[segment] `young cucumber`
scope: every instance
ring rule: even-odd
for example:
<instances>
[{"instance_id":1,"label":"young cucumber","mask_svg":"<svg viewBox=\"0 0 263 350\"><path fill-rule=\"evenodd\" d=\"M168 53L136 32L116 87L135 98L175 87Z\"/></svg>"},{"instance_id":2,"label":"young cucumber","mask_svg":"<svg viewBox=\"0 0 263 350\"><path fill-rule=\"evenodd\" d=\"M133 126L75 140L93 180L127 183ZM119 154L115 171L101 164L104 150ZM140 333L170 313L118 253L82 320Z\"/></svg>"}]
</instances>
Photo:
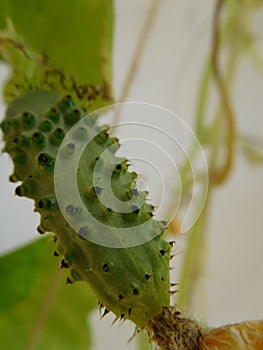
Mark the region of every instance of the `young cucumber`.
<instances>
[{"instance_id":1,"label":"young cucumber","mask_svg":"<svg viewBox=\"0 0 263 350\"><path fill-rule=\"evenodd\" d=\"M58 150L65 136L75 123L88 114L83 107L75 105L70 96L63 97L52 92L44 91L32 91L17 99L10 105L5 118L1 126L4 134L5 146L4 151L9 153L14 163L14 171L10 178L12 182L23 181L16 189L16 195L35 199L35 210L41 214L41 222L38 228L39 233L53 232L57 238L58 245L55 254L63 255L62 266L72 269L68 278L69 283L79 280L87 281L95 292L99 301L105 308L105 313L112 311L118 318L131 320L140 327L147 327L150 321L162 313L164 308L169 306L170 292L169 271L170 245L161 237L167 223L153 219L153 207L146 202L146 193L136 189L136 174L129 172L126 159L120 158L115 155L119 147L118 140L110 136L103 126L99 126L95 117L89 117L85 127L76 138L85 138L85 133L93 132L97 135L83 152L79 163L78 174L78 183L80 195L88 210L96 220L110 227L117 227L123 230L143 224L140 232L141 236L152 234L153 240L144 239L145 243L126 248L113 248L97 244L88 239L90 234L98 236L103 234L96 225L81 226L76 231L68 223L61 211L57 201L54 185L54 169ZM94 184L93 179L94 168L98 161L101 168L100 177L115 163L111 178L112 191L117 198L125 203L132 203L130 212L116 212L109 207L105 207L99 199L105 189ZM77 221L81 211L72 201L64 204L67 212ZM74 156L74 140L66 146L65 157ZM101 161L101 156L108 147L112 151Z\"/></svg>"}]
</instances>

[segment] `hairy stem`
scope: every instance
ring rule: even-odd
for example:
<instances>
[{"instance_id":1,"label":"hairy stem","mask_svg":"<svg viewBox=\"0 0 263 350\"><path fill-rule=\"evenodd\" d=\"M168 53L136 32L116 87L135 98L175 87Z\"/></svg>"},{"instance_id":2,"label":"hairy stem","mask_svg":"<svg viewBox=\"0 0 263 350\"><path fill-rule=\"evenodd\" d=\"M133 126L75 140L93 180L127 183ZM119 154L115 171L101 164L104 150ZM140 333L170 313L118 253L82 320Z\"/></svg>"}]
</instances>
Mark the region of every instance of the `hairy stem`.
<instances>
[{"instance_id":1,"label":"hairy stem","mask_svg":"<svg viewBox=\"0 0 263 350\"><path fill-rule=\"evenodd\" d=\"M197 322L189 318L181 317L180 313L169 308L164 308L162 313L151 321L150 321L148 329L149 335L152 340L156 342L161 350L198 350L202 335L203 332Z\"/></svg>"}]
</instances>

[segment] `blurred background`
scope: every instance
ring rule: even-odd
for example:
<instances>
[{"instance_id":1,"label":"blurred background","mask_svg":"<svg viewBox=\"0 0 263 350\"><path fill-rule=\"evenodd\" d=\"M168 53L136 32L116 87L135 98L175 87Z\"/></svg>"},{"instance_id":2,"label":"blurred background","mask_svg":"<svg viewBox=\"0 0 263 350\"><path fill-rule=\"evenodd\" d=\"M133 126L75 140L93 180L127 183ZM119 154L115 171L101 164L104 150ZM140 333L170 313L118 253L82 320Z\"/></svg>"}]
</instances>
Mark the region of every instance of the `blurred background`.
<instances>
[{"instance_id":1,"label":"blurred background","mask_svg":"<svg viewBox=\"0 0 263 350\"><path fill-rule=\"evenodd\" d=\"M160 1L148 0L115 0L115 25L113 71L115 100L137 101L155 104L168 109L182 118L194 129L198 94L205 64L210 54L213 30L213 15L216 2L209 0L198 1L190 0L180 1L164 0ZM191 313L211 326L216 326L239 321L263 318L263 252L263 160L259 161L256 166L250 163L241 151L241 147L237 144L235 148L235 158L233 170L227 181L215 189L210 200L204 251L199 305L194 304ZM263 66L254 62L249 55L241 54L231 89L231 98L236 117L237 134L247 136L263 154ZM7 154L1 154L0 159L0 193L1 223L0 252L4 253L35 238L39 218L37 214L33 214L33 202L28 199L22 199L14 196L15 184L9 183L8 178L12 171L12 164ZM99 315L97 311L93 313L94 350L104 350L109 343L111 349L136 349L136 342L127 344L127 340L132 336L134 327L127 322L120 326L111 326L112 316L98 322ZM254 41L263 61L263 7L259 6L253 13L250 24L254 37L249 39ZM184 256L184 248L187 235L173 237L178 242L175 251L181 252L176 257L176 269L172 272L174 281L178 276L179 267ZM141 52L136 61L133 77L125 96L123 96L129 73L143 31L145 35ZM217 101L214 89L209 99L208 114L214 112ZM8 73L7 67L0 65L1 87ZM153 20L147 31L143 29L151 10ZM3 116L5 105L0 100L0 115ZM154 193L158 193L159 184L148 189ZM150 176L145 173L144 178L146 183Z\"/></svg>"}]
</instances>

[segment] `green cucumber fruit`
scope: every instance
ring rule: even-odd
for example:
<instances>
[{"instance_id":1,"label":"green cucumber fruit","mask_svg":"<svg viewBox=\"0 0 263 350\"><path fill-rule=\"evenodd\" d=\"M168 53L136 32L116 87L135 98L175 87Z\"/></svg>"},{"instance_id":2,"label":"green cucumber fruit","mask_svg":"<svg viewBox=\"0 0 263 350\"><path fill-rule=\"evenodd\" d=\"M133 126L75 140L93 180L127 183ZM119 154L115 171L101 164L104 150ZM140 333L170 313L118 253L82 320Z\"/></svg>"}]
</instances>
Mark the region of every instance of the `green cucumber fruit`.
<instances>
[{"instance_id":1,"label":"green cucumber fruit","mask_svg":"<svg viewBox=\"0 0 263 350\"><path fill-rule=\"evenodd\" d=\"M127 160L116 156L119 144L117 139L109 135L106 128L99 125L95 117L87 117L87 122L75 137L84 139L91 132L97 135L89 143L88 147L84 149L80 159L78 173L78 187L81 198L86 207L94 218L106 227L118 227L120 232L132 227L141 227L140 235L147 237L152 234L152 239L143 239L144 243L129 247L111 247L100 245L89 239L90 234L99 237L104 234L96 224L81 226L75 229L68 223L59 206L54 185L54 171L60 146L70 129L87 114L85 108L75 105L70 96L62 96L53 92L37 90L25 94L12 102L1 125L4 136L5 146L4 151L9 153L14 163L14 170L9 180L23 183L16 188L16 195L31 198L35 201L35 210L41 214L41 222L38 228L39 233L53 232L57 239L58 245L55 254L63 256L61 267L70 267L69 283L79 280L87 281L95 292L101 305L105 306L105 312L111 311L119 318L132 320L137 326L144 328L169 305L170 297L169 266L171 245L162 238L167 223L158 221L153 218L153 207L147 203L146 193L136 190L136 174L128 171ZM112 191L120 201L132 204L129 212L117 212L102 204L99 197L105 194L103 188L94 184L93 177L94 168L96 164L100 167L100 177L112 168L111 181ZM82 216L81 209L69 201L65 206L67 212L78 224L78 215ZM65 146L65 158L74 157L75 147L74 140ZM106 149L111 149L102 162L100 158Z\"/></svg>"}]
</instances>

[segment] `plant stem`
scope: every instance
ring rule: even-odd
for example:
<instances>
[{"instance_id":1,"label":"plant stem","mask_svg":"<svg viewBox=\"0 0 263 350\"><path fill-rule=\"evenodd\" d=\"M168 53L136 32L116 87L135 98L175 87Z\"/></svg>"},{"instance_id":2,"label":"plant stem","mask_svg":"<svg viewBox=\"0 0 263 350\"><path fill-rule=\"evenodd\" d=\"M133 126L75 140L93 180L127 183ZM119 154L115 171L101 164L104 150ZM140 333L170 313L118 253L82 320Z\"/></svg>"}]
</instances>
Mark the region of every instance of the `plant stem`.
<instances>
[{"instance_id":1,"label":"plant stem","mask_svg":"<svg viewBox=\"0 0 263 350\"><path fill-rule=\"evenodd\" d=\"M225 113L226 129L226 142L227 152L225 161L221 169L217 170L212 179L217 184L223 183L228 176L232 168L234 155L235 124L235 116L229 95L219 65L220 32L220 27L219 23L221 10L224 4L224 0L218 0L215 11L214 20L214 28L212 50L212 62L213 74L218 90L223 108Z\"/></svg>"},{"instance_id":2,"label":"plant stem","mask_svg":"<svg viewBox=\"0 0 263 350\"><path fill-rule=\"evenodd\" d=\"M39 340L47 319L49 315L49 313L53 305L57 291L59 287L61 281L64 274L62 270L58 269L55 273L52 280L44 301L38 315L38 318L36 319L35 326L33 330L25 350L33 350L37 349Z\"/></svg>"},{"instance_id":3,"label":"plant stem","mask_svg":"<svg viewBox=\"0 0 263 350\"><path fill-rule=\"evenodd\" d=\"M204 257L204 250L205 232L204 228L207 217L208 207L208 203L209 199L207 196L207 201L203 211L191 230L184 253L184 258L183 265L181 270L180 287L180 292L177 300L177 304L184 309L185 307L189 308L193 301L200 279L203 264L202 264Z\"/></svg>"},{"instance_id":4,"label":"plant stem","mask_svg":"<svg viewBox=\"0 0 263 350\"><path fill-rule=\"evenodd\" d=\"M188 237L180 279L181 291L177 301L180 306L190 308L199 284L204 264L205 246L205 225L212 194L215 186L225 180L230 170L230 162L233 158L231 154L235 139L234 127L232 119L234 116L233 110L228 92L232 85L237 68L237 64L242 46L242 39L237 32L235 45L231 45L226 65L224 83L222 87L220 84L220 90L223 87L223 97L221 96L220 102L216 110L214 120L212 125L209 129L209 137L205 136L206 130L205 120L206 114L206 110L209 100L209 89L213 76L213 71L210 63L207 63L203 72L203 77L201 81L197 105L196 134L198 139L202 142L208 143L209 148L208 165L211 179L207 199L202 214L190 232ZM218 182L218 178L214 177L219 175L216 170L218 162L219 151L222 144L221 133L222 118L225 117L229 123L229 129L227 137L227 145L229 154L221 173L221 182ZM185 166L181 168L187 173L181 173L181 177L188 177L187 171L189 167ZM231 116L226 117L227 112ZM223 80L222 74L219 79Z\"/></svg>"},{"instance_id":5,"label":"plant stem","mask_svg":"<svg viewBox=\"0 0 263 350\"><path fill-rule=\"evenodd\" d=\"M145 47L155 19L161 4L161 0L153 0L148 11L143 27L139 36L133 57L125 80L124 81L124 85L121 90L121 94L119 98L118 102L122 103L126 100L136 76L138 69L143 53ZM113 119L112 124L118 123L120 117L120 113L121 109L119 108L117 113L115 114Z\"/></svg>"},{"instance_id":6,"label":"plant stem","mask_svg":"<svg viewBox=\"0 0 263 350\"><path fill-rule=\"evenodd\" d=\"M202 144L203 138L202 136L204 131L203 129L204 125L204 121L206 116L206 112L207 102L208 101L211 83L212 72L210 59L205 65L203 72L201 81L200 86L198 90L199 91L197 100L196 115L196 123L195 128L196 134L198 137L200 143Z\"/></svg>"}]
</instances>

